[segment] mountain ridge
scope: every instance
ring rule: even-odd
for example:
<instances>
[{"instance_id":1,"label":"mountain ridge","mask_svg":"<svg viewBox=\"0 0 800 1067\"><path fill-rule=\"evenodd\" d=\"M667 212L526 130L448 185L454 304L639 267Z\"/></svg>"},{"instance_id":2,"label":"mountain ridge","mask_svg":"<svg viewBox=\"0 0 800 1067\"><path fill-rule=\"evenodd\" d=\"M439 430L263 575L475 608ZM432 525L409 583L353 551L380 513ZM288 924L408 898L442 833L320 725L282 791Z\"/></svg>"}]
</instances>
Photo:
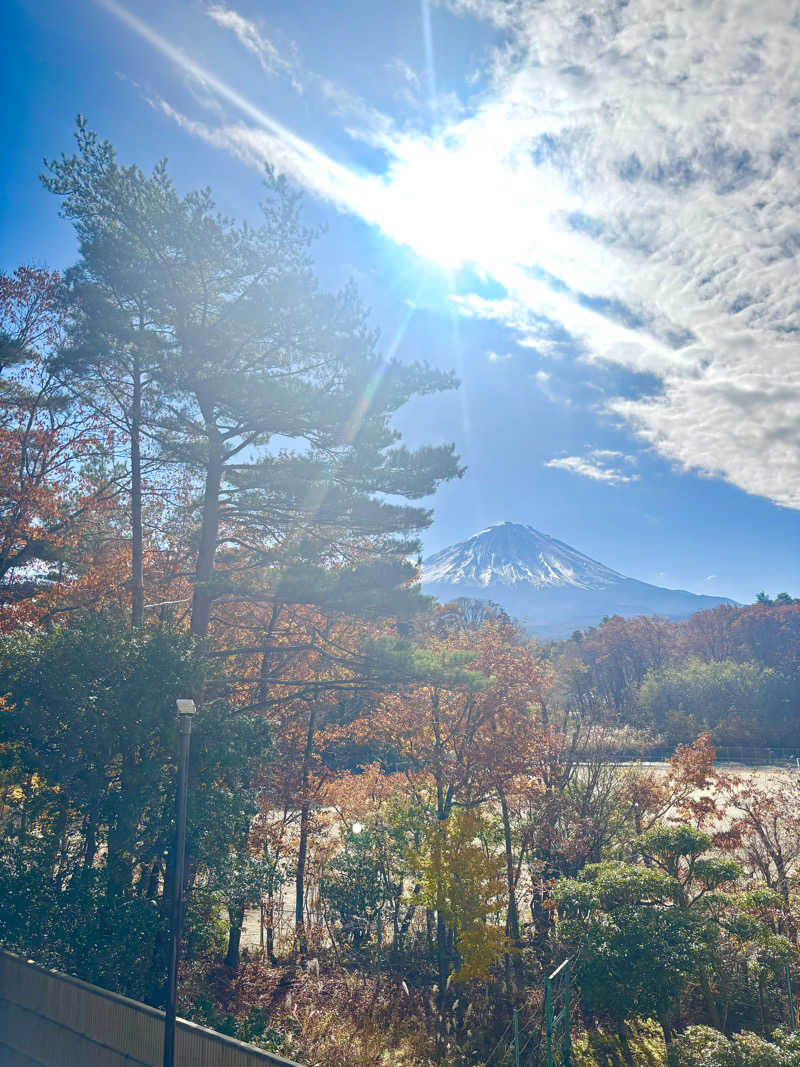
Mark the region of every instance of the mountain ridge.
<instances>
[{"instance_id":1,"label":"mountain ridge","mask_svg":"<svg viewBox=\"0 0 800 1067\"><path fill-rule=\"evenodd\" d=\"M621 574L559 540L528 525L506 521L491 526L426 558L423 562L422 590L446 602L461 597L493 600L525 625L529 632L541 637L561 637L599 623L603 617L620 614L624 616L653 615L675 620L684 619L695 612L734 602L730 599L655 586Z\"/></svg>"}]
</instances>

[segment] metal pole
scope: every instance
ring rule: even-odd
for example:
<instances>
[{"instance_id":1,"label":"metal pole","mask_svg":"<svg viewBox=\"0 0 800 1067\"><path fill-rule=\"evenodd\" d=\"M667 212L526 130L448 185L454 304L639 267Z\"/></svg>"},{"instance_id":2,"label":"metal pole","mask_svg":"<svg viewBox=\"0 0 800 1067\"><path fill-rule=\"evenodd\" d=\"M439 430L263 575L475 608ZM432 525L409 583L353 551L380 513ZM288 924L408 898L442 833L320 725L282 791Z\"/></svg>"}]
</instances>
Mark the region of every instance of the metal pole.
<instances>
[{"instance_id":1,"label":"metal pole","mask_svg":"<svg viewBox=\"0 0 800 1067\"><path fill-rule=\"evenodd\" d=\"M796 1029L796 1021L791 983L790 970L788 964L785 967L785 973L788 995L790 1018L790 1026L793 1033Z\"/></svg>"},{"instance_id":2,"label":"metal pole","mask_svg":"<svg viewBox=\"0 0 800 1067\"><path fill-rule=\"evenodd\" d=\"M564 971L564 1028L563 1061L564 1067L570 1067L572 1047L571 1042L571 1025L570 1014L571 1008L570 995L571 991L570 986L570 963L568 959Z\"/></svg>"},{"instance_id":3,"label":"metal pole","mask_svg":"<svg viewBox=\"0 0 800 1067\"><path fill-rule=\"evenodd\" d=\"M553 1036L553 1015L552 988L551 977L545 978L545 1015L546 1037L546 1063L547 1067L554 1067L552 1040Z\"/></svg>"},{"instance_id":4,"label":"metal pole","mask_svg":"<svg viewBox=\"0 0 800 1067\"><path fill-rule=\"evenodd\" d=\"M377 972L380 976L381 964L382 926L382 912L380 907L377 913Z\"/></svg>"},{"instance_id":5,"label":"metal pole","mask_svg":"<svg viewBox=\"0 0 800 1067\"><path fill-rule=\"evenodd\" d=\"M176 802L176 826L170 931L170 951L168 967L167 998L165 1016L163 1067L175 1067L175 1054L176 1004L179 955L183 912L185 856L185 837L188 789L188 771L192 718L196 710L192 700L178 700L179 742L179 754Z\"/></svg>"}]
</instances>

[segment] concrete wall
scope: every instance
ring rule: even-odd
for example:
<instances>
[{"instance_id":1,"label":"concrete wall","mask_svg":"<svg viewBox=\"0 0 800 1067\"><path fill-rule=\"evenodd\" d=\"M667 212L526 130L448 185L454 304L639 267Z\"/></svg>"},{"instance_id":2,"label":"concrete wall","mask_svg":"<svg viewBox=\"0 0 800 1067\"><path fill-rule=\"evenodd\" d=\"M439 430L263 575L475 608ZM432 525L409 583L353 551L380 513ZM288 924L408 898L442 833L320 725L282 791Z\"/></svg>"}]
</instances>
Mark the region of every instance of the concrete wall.
<instances>
[{"instance_id":1,"label":"concrete wall","mask_svg":"<svg viewBox=\"0 0 800 1067\"><path fill-rule=\"evenodd\" d=\"M57 972L50 971L0 950L0 1065L8 1067L161 1067L163 1054L164 1012ZM298 1067L290 1061L183 1020L177 1020L176 1067L263 1067L268 1064Z\"/></svg>"}]
</instances>

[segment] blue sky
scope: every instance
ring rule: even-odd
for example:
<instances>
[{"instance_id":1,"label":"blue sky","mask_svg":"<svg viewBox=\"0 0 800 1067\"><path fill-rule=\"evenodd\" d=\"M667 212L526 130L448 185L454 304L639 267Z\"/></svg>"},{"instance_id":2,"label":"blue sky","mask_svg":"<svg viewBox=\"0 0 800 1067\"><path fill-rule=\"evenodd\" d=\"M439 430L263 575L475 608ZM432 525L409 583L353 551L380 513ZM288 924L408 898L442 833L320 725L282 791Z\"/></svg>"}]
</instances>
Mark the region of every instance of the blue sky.
<instances>
[{"instance_id":1,"label":"blue sky","mask_svg":"<svg viewBox=\"0 0 800 1067\"><path fill-rule=\"evenodd\" d=\"M399 420L410 443L454 439L469 470L435 497L435 522L423 539L431 552L504 518L529 523L626 574L658 584L752 600L758 590L800 592L800 298L798 294L800 131L800 4L783 0L467 0L328 3L183 0L75 0L67 6L38 0L5 0L2 18L4 166L0 230L3 270L27 261L66 267L76 255L72 232L38 182L42 157L70 151L74 117L81 111L123 158L148 168L164 155L181 190L210 183L224 212L256 217L261 169L269 161L307 192L307 217L328 227L318 246L319 271L330 287L354 278L380 329L384 348L458 371L460 391L414 403Z\"/></svg>"}]
</instances>

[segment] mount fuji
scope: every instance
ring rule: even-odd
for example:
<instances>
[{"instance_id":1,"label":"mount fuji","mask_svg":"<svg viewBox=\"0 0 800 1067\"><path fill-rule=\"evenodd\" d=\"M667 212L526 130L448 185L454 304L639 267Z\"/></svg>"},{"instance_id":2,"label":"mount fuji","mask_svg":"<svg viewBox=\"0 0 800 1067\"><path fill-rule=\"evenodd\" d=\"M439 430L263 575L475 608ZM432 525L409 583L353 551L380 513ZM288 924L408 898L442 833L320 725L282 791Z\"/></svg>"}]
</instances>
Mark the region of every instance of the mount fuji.
<instances>
[{"instance_id":1,"label":"mount fuji","mask_svg":"<svg viewBox=\"0 0 800 1067\"><path fill-rule=\"evenodd\" d=\"M678 621L695 612L733 603L730 599L659 587L624 576L560 541L527 525L503 521L423 560L422 591L445 603L461 597L494 601L522 623L530 633L543 638L560 638L600 622L604 616L657 616Z\"/></svg>"}]
</instances>

